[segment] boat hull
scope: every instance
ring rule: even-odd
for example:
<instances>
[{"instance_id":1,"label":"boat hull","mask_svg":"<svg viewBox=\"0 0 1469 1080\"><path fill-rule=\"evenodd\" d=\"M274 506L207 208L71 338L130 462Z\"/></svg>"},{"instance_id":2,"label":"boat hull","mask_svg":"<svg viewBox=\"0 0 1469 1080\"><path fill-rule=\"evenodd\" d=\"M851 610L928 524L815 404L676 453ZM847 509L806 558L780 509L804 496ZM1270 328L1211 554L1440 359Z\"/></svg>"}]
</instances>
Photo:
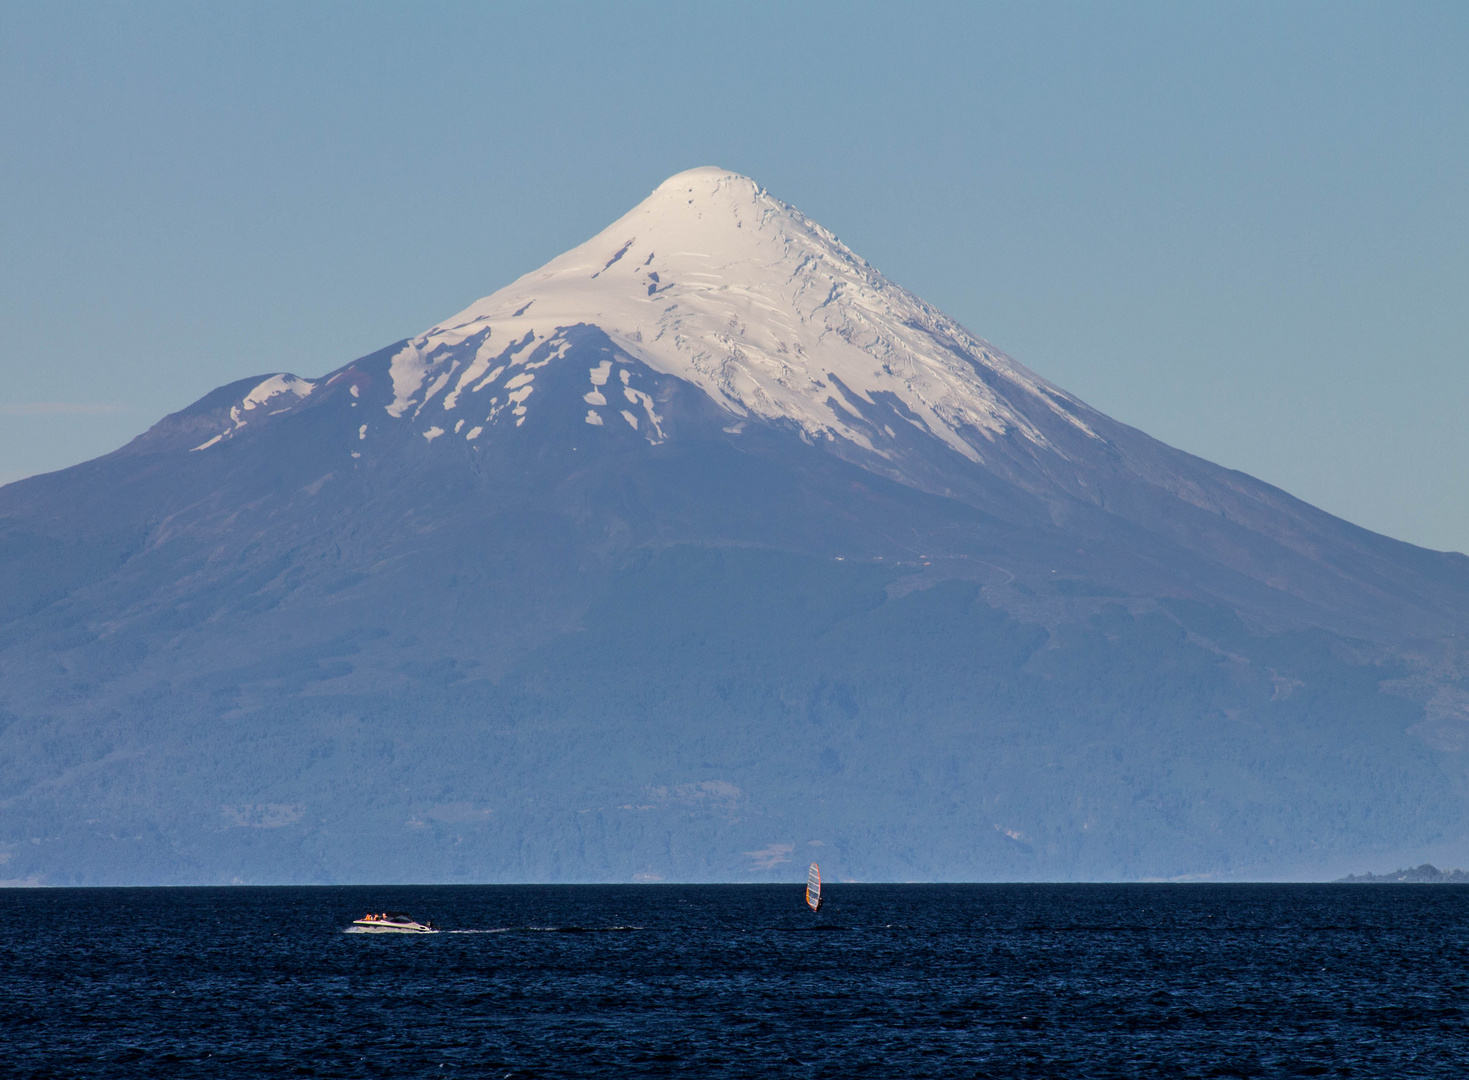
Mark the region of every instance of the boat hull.
<instances>
[{"instance_id":1,"label":"boat hull","mask_svg":"<svg viewBox=\"0 0 1469 1080\"><path fill-rule=\"evenodd\" d=\"M405 925L376 922L355 921L345 932L354 933L383 934L431 934L439 932L431 927L420 924Z\"/></svg>"}]
</instances>

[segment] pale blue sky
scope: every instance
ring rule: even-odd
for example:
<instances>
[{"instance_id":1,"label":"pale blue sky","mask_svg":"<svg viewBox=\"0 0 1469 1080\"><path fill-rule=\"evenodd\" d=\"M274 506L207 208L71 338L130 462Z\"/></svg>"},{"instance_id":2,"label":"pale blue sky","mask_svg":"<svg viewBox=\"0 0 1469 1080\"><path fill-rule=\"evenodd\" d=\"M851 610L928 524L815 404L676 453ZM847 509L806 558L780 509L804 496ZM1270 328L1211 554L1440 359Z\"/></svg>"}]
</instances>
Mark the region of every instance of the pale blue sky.
<instances>
[{"instance_id":1,"label":"pale blue sky","mask_svg":"<svg viewBox=\"0 0 1469 1080\"><path fill-rule=\"evenodd\" d=\"M3 4L0 17L0 481L62 467L107 451L224 381L278 369L313 376L430 325L603 228L674 171L709 163L744 172L821 222L895 280L1093 405L1174 445L1251 473L1362 525L1430 547L1469 549L1469 4L528 5Z\"/></svg>"}]
</instances>

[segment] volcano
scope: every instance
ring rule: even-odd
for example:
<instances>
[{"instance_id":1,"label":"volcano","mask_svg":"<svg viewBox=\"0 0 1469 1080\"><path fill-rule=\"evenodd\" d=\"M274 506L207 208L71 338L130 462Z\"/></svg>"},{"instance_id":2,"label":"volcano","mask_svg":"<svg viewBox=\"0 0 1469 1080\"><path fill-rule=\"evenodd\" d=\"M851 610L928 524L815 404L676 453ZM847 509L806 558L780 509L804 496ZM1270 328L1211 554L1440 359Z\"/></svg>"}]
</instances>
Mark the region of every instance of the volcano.
<instances>
[{"instance_id":1,"label":"volcano","mask_svg":"<svg viewBox=\"0 0 1469 1080\"><path fill-rule=\"evenodd\" d=\"M1045 879L1294 876L1469 849L1468 558L1416 548L1348 524L1255 479L1175 450L1090 408L890 281L821 227L741 175L709 167L675 175L601 234L423 333L315 378L268 372L220 388L108 456L0 488L0 875L45 884L193 882L791 880L817 855L832 879Z\"/></svg>"}]
</instances>

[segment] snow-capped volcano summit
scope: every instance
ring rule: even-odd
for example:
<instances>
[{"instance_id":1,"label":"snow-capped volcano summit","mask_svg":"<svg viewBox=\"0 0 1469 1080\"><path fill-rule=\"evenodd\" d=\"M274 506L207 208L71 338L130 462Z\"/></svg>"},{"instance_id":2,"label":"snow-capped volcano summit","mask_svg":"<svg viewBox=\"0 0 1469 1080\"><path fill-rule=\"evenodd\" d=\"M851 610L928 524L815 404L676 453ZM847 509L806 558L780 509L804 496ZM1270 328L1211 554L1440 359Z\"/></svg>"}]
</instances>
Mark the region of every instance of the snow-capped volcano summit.
<instances>
[{"instance_id":1,"label":"snow-capped volcano summit","mask_svg":"<svg viewBox=\"0 0 1469 1080\"><path fill-rule=\"evenodd\" d=\"M1038 405L1087 435L1086 407L977 338L935 308L892 283L826 230L740 174L702 167L669 178L638 206L591 239L413 339L393 358L394 416L426 407L438 395L445 411L469 407L470 396L520 376L528 387L529 344L549 340L562 328L579 324L597 325L622 350L659 372L698 386L734 417L793 421L809 438L842 439L885 457L899 428L916 427L975 462L984 459L988 442L1011 431L1043 447L1048 439L1026 413ZM601 381L590 387L587 423L602 422L601 393ZM653 415L652 403L628 393L633 416Z\"/></svg>"},{"instance_id":2,"label":"snow-capped volcano summit","mask_svg":"<svg viewBox=\"0 0 1469 1080\"><path fill-rule=\"evenodd\" d=\"M633 209L594 237L388 352L350 364L317 382L278 372L242 388L225 413L191 422L189 450L214 453L241 435L256 435L277 416L321 407L349 387L356 422L344 442L356 460L386 439L419 436L439 452L456 443L476 451L513 430L544 440L550 423L569 446L585 441L577 430L596 427L658 446L677 434L664 415L675 399L699 411L728 437L740 437L749 425L786 430L870 471L936 494L970 493L990 475L1034 493L1060 488L1077 495L1076 467L1105 447L1115 450L1115 424L996 349L926 302L888 280L827 230L744 176L721 168L697 168L670 177Z\"/></svg>"}]
</instances>

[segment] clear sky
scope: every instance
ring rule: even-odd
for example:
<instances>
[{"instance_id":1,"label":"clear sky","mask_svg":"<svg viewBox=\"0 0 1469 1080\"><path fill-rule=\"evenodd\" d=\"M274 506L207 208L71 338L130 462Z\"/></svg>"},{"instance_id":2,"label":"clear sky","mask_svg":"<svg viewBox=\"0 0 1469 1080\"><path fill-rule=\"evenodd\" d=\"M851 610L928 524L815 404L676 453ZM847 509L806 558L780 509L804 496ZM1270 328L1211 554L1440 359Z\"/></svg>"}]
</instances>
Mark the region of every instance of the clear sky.
<instances>
[{"instance_id":1,"label":"clear sky","mask_svg":"<svg viewBox=\"0 0 1469 1080\"><path fill-rule=\"evenodd\" d=\"M1469 549L1469 4L523 4L28 4L0 2L0 483L106 452L221 383L267 371L317 375L429 326L603 228L674 171L710 163L748 174L834 231L886 274L1093 406L1188 451L1251 473L1358 524L1431 548Z\"/></svg>"}]
</instances>

